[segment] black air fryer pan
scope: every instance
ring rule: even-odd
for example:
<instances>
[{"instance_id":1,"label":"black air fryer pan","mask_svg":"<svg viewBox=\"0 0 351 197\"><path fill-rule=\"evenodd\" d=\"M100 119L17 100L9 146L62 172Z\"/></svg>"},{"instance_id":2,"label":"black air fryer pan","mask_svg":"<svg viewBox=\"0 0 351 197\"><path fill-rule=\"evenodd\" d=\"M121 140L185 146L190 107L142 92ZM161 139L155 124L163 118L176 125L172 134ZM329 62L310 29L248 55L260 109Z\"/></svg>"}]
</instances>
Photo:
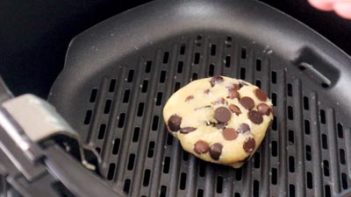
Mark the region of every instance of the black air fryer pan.
<instances>
[{"instance_id":1,"label":"black air fryer pan","mask_svg":"<svg viewBox=\"0 0 351 197\"><path fill-rule=\"evenodd\" d=\"M351 135L350 131L351 109L351 60L346 54L312 30L286 15L264 4L254 1L241 0L223 1L198 0L188 1L171 0L151 2L109 19L87 30L76 37L69 46L64 69L53 86L49 100L55 105L60 113L79 131L85 143L95 148L102 158L101 173L113 188L121 188L130 196L136 197L195 196L331 196L347 190L351 185ZM274 121L262 145L254 156L240 169L234 169L201 161L183 151L178 142L167 133L162 118L162 107L171 94L192 80L215 75L222 75L243 79L255 84L267 92L274 104Z\"/></svg>"}]
</instances>

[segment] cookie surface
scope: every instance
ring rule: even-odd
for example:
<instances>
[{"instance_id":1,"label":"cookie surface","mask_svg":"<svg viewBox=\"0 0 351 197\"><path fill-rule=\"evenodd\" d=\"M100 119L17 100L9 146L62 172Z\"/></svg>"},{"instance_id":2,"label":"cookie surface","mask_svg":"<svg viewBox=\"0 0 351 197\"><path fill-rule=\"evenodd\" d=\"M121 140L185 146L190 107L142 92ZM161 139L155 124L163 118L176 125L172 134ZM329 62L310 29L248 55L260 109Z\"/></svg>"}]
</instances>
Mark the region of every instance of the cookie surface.
<instances>
[{"instance_id":1,"label":"cookie surface","mask_svg":"<svg viewBox=\"0 0 351 197\"><path fill-rule=\"evenodd\" d=\"M163 110L163 114L164 120L170 133L179 140L184 150L203 160L230 166L237 168L242 166L245 161L255 152L261 143L266 133L268 127L273 118L271 102L264 92L257 87L245 81L222 76L216 76L216 77L200 79L192 82L180 89L171 96L167 102Z\"/></svg>"}]
</instances>

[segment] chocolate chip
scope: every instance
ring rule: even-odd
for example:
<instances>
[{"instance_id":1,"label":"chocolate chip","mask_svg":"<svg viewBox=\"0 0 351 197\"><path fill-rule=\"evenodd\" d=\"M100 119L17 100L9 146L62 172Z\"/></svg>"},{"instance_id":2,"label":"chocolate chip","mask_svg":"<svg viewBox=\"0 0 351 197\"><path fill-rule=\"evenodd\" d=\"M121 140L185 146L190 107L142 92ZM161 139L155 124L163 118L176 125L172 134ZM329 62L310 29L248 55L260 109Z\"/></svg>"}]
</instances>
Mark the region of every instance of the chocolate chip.
<instances>
[{"instance_id":1,"label":"chocolate chip","mask_svg":"<svg viewBox=\"0 0 351 197\"><path fill-rule=\"evenodd\" d=\"M240 96L239 92L235 89L229 89L229 92L227 98L233 99L237 98L241 97Z\"/></svg>"},{"instance_id":2,"label":"chocolate chip","mask_svg":"<svg viewBox=\"0 0 351 197\"><path fill-rule=\"evenodd\" d=\"M252 153L254 151L256 144L255 140L253 139L255 138L251 138L251 137L247 139L246 139L243 145L243 147L244 151L248 153Z\"/></svg>"},{"instance_id":3,"label":"chocolate chip","mask_svg":"<svg viewBox=\"0 0 351 197\"><path fill-rule=\"evenodd\" d=\"M210 90L208 89L207 88L204 92L205 94L209 94Z\"/></svg>"},{"instance_id":4,"label":"chocolate chip","mask_svg":"<svg viewBox=\"0 0 351 197\"><path fill-rule=\"evenodd\" d=\"M168 126L171 131L175 131L174 132L179 130L180 128L181 123L182 119L181 117L175 114L171 116L168 121Z\"/></svg>"},{"instance_id":5,"label":"chocolate chip","mask_svg":"<svg viewBox=\"0 0 351 197\"><path fill-rule=\"evenodd\" d=\"M233 104L232 104L228 106L231 112L236 114L237 115L241 114L241 111L239 107Z\"/></svg>"},{"instance_id":6,"label":"chocolate chip","mask_svg":"<svg viewBox=\"0 0 351 197\"><path fill-rule=\"evenodd\" d=\"M194 145L194 152L198 154L200 154L205 153L209 151L209 145L204 141L201 140L197 141Z\"/></svg>"},{"instance_id":7,"label":"chocolate chip","mask_svg":"<svg viewBox=\"0 0 351 197\"><path fill-rule=\"evenodd\" d=\"M225 123L229 121L231 117L231 113L228 108L224 107L220 107L216 109L214 113L214 118L220 123Z\"/></svg>"},{"instance_id":8,"label":"chocolate chip","mask_svg":"<svg viewBox=\"0 0 351 197\"><path fill-rule=\"evenodd\" d=\"M256 89L255 92L256 97L260 100L262 101L266 101L267 99L267 95L264 93L266 92L264 92L260 89Z\"/></svg>"},{"instance_id":9,"label":"chocolate chip","mask_svg":"<svg viewBox=\"0 0 351 197\"><path fill-rule=\"evenodd\" d=\"M258 112L253 110L254 111L250 111L248 114L249 119L254 123L257 124L259 124L263 122L263 118L261 113Z\"/></svg>"},{"instance_id":10,"label":"chocolate chip","mask_svg":"<svg viewBox=\"0 0 351 197\"><path fill-rule=\"evenodd\" d=\"M229 140L233 140L237 138L238 134L235 130L236 129L230 128L225 128L222 133L222 134L224 138L224 139Z\"/></svg>"},{"instance_id":11,"label":"chocolate chip","mask_svg":"<svg viewBox=\"0 0 351 197\"><path fill-rule=\"evenodd\" d=\"M248 124L244 123L242 123L237 130L238 133L245 133L250 131L250 128Z\"/></svg>"},{"instance_id":12,"label":"chocolate chip","mask_svg":"<svg viewBox=\"0 0 351 197\"><path fill-rule=\"evenodd\" d=\"M224 81L224 78L221 76L215 76L213 77L212 77L210 81L211 87L212 87L216 86L214 85L220 83Z\"/></svg>"},{"instance_id":13,"label":"chocolate chip","mask_svg":"<svg viewBox=\"0 0 351 197\"><path fill-rule=\"evenodd\" d=\"M222 152L223 146L223 145L219 143L214 143L216 144L211 145L209 152L209 153L212 158L212 159L217 160L218 160Z\"/></svg>"},{"instance_id":14,"label":"chocolate chip","mask_svg":"<svg viewBox=\"0 0 351 197\"><path fill-rule=\"evenodd\" d=\"M187 102L195 98L193 97L195 96L191 95L187 97L186 97L185 101Z\"/></svg>"},{"instance_id":15,"label":"chocolate chip","mask_svg":"<svg viewBox=\"0 0 351 197\"><path fill-rule=\"evenodd\" d=\"M239 101L242 106L249 110L251 110L254 106L255 105L253 99L249 97L244 97L239 100Z\"/></svg>"},{"instance_id":16,"label":"chocolate chip","mask_svg":"<svg viewBox=\"0 0 351 197\"><path fill-rule=\"evenodd\" d=\"M268 105L264 103L260 103L257 107L258 112L262 114L263 115L269 115L271 113L271 109Z\"/></svg>"},{"instance_id":17,"label":"chocolate chip","mask_svg":"<svg viewBox=\"0 0 351 197\"><path fill-rule=\"evenodd\" d=\"M198 128L190 127L185 127L180 129L180 133L185 134L187 134L196 130Z\"/></svg>"}]
</instances>

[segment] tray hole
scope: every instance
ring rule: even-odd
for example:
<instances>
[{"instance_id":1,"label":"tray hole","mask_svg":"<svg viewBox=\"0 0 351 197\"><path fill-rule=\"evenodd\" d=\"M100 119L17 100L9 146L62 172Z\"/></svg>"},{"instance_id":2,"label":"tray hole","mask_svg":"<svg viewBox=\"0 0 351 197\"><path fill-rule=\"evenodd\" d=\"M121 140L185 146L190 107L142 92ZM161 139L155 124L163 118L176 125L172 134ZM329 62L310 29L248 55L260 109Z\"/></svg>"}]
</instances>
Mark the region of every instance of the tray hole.
<instances>
[{"instance_id":1,"label":"tray hole","mask_svg":"<svg viewBox=\"0 0 351 197\"><path fill-rule=\"evenodd\" d=\"M117 138L113 141L113 145L112 154L117 155L119 151L120 141L120 140L121 139Z\"/></svg>"},{"instance_id":2,"label":"tray hole","mask_svg":"<svg viewBox=\"0 0 351 197\"><path fill-rule=\"evenodd\" d=\"M325 124L326 123L326 119L325 112L324 110L320 110L320 120L322 124Z\"/></svg>"},{"instance_id":3,"label":"tray hole","mask_svg":"<svg viewBox=\"0 0 351 197\"><path fill-rule=\"evenodd\" d=\"M214 76L214 66L215 68L214 64L210 64L209 67L209 71L208 72L209 76Z\"/></svg>"},{"instance_id":4,"label":"tray hole","mask_svg":"<svg viewBox=\"0 0 351 197\"><path fill-rule=\"evenodd\" d=\"M112 180L114 177L115 170L116 166L116 164L112 163L110 163L107 177L108 180Z\"/></svg>"},{"instance_id":5,"label":"tray hole","mask_svg":"<svg viewBox=\"0 0 351 197\"><path fill-rule=\"evenodd\" d=\"M139 103L138 107L137 116L140 117L143 115L144 107L144 103Z\"/></svg>"},{"instance_id":6,"label":"tray hole","mask_svg":"<svg viewBox=\"0 0 351 197\"><path fill-rule=\"evenodd\" d=\"M242 178L242 169L241 168L237 170L236 171L235 177L237 181L240 181Z\"/></svg>"},{"instance_id":7,"label":"tray hole","mask_svg":"<svg viewBox=\"0 0 351 197\"><path fill-rule=\"evenodd\" d=\"M290 106L288 106L288 118L289 120L293 120L293 108Z\"/></svg>"},{"instance_id":8,"label":"tray hole","mask_svg":"<svg viewBox=\"0 0 351 197\"><path fill-rule=\"evenodd\" d=\"M158 92L157 94L156 101L156 106L157 106L161 105L162 97L162 92Z\"/></svg>"},{"instance_id":9,"label":"tray hole","mask_svg":"<svg viewBox=\"0 0 351 197\"><path fill-rule=\"evenodd\" d=\"M324 149L328 149L327 135L326 134L322 134L322 148Z\"/></svg>"},{"instance_id":10,"label":"tray hole","mask_svg":"<svg viewBox=\"0 0 351 197\"><path fill-rule=\"evenodd\" d=\"M344 173L342 173L341 176L342 182L341 180L343 189L347 189L348 187L347 179L347 175Z\"/></svg>"},{"instance_id":11,"label":"tray hole","mask_svg":"<svg viewBox=\"0 0 351 197\"><path fill-rule=\"evenodd\" d=\"M272 124L272 128L273 130L277 130L277 120L275 116L274 117Z\"/></svg>"},{"instance_id":12,"label":"tray hole","mask_svg":"<svg viewBox=\"0 0 351 197\"><path fill-rule=\"evenodd\" d=\"M180 48L180 54L183 55L185 54L186 47L185 44L182 44Z\"/></svg>"},{"instance_id":13,"label":"tray hole","mask_svg":"<svg viewBox=\"0 0 351 197\"><path fill-rule=\"evenodd\" d=\"M272 156L275 157L278 155L278 148L277 141L272 141L271 144L271 148Z\"/></svg>"},{"instance_id":14,"label":"tray hole","mask_svg":"<svg viewBox=\"0 0 351 197\"><path fill-rule=\"evenodd\" d=\"M312 158L311 147L310 145L306 145L305 150L305 155L306 153L305 157L306 155L306 160L311 161Z\"/></svg>"},{"instance_id":15,"label":"tray hole","mask_svg":"<svg viewBox=\"0 0 351 197\"><path fill-rule=\"evenodd\" d=\"M231 61L231 56L229 55L227 55L225 59L225 67L230 67Z\"/></svg>"},{"instance_id":16,"label":"tray hole","mask_svg":"<svg viewBox=\"0 0 351 197\"><path fill-rule=\"evenodd\" d=\"M169 57L169 52L165 52L163 58L163 63L166 64L168 63Z\"/></svg>"},{"instance_id":17,"label":"tray hole","mask_svg":"<svg viewBox=\"0 0 351 197\"><path fill-rule=\"evenodd\" d=\"M274 106L277 106L277 94L276 93L272 93L272 97L271 95L272 99L272 102Z\"/></svg>"},{"instance_id":18,"label":"tray hole","mask_svg":"<svg viewBox=\"0 0 351 197\"><path fill-rule=\"evenodd\" d=\"M106 114L110 113L112 101L113 100L107 99L105 103L104 113Z\"/></svg>"},{"instance_id":19,"label":"tray hole","mask_svg":"<svg viewBox=\"0 0 351 197\"><path fill-rule=\"evenodd\" d=\"M99 130L98 135L98 139L100 139L100 140L104 138L106 129L106 124L101 124Z\"/></svg>"},{"instance_id":20,"label":"tray hole","mask_svg":"<svg viewBox=\"0 0 351 197\"><path fill-rule=\"evenodd\" d=\"M93 89L91 92L91 93L90 97L89 102L94 103L96 101L97 93L97 89Z\"/></svg>"},{"instance_id":21,"label":"tray hole","mask_svg":"<svg viewBox=\"0 0 351 197\"><path fill-rule=\"evenodd\" d=\"M198 189L197 193L197 197L203 197L204 193L205 192L201 189Z\"/></svg>"},{"instance_id":22,"label":"tray hole","mask_svg":"<svg viewBox=\"0 0 351 197\"><path fill-rule=\"evenodd\" d=\"M343 127L339 122L337 125L338 136L339 138L343 138L344 137L343 132Z\"/></svg>"},{"instance_id":23,"label":"tray hole","mask_svg":"<svg viewBox=\"0 0 351 197\"><path fill-rule=\"evenodd\" d=\"M183 161L188 161L189 159L189 154L186 152L184 150L182 156L183 154Z\"/></svg>"},{"instance_id":24,"label":"tray hole","mask_svg":"<svg viewBox=\"0 0 351 197\"><path fill-rule=\"evenodd\" d=\"M169 146L173 144L173 136L169 134L167 134L167 145L169 145Z\"/></svg>"},{"instance_id":25,"label":"tray hole","mask_svg":"<svg viewBox=\"0 0 351 197\"><path fill-rule=\"evenodd\" d=\"M84 120L84 124L86 125L90 124L90 123L92 116L92 110L88 110L86 113Z\"/></svg>"},{"instance_id":26,"label":"tray hole","mask_svg":"<svg viewBox=\"0 0 351 197\"><path fill-rule=\"evenodd\" d=\"M186 187L186 180L187 176L186 173L181 173L180 182L180 187L179 185L180 189L180 190L184 190Z\"/></svg>"},{"instance_id":27,"label":"tray hole","mask_svg":"<svg viewBox=\"0 0 351 197\"><path fill-rule=\"evenodd\" d=\"M246 59L247 55L247 51L246 48L242 48L241 51L241 57L242 59Z\"/></svg>"},{"instance_id":28,"label":"tray hole","mask_svg":"<svg viewBox=\"0 0 351 197\"><path fill-rule=\"evenodd\" d=\"M288 141L292 144L294 144L294 131L293 130L289 130L288 133Z\"/></svg>"},{"instance_id":29,"label":"tray hole","mask_svg":"<svg viewBox=\"0 0 351 197\"><path fill-rule=\"evenodd\" d=\"M199 64L200 60L200 53L195 53L194 58L194 64Z\"/></svg>"},{"instance_id":30,"label":"tray hole","mask_svg":"<svg viewBox=\"0 0 351 197\"><path fill-rule=\"evenodd\" d=\"M194 80L198 79L198 74L197 73L193 73L192 76L192 80Z\"/></svg>"},{"instance_id":31,"label":"tray hole","mask_svg":"<svg viewBox=\"0 0 351 197\"><path fill-rule=\"evenodd\" d=\"M260 155L258 151L254 156L254 167L256 168L260 168Z\"/></svg>"},{"instance_id":32,"label":"tray hole","mask_svg":"<svg viewBox=\"0 0 351 197\"><path fill-rule=\"evenodd\" d=\"M162 184L160 191L160 197L166 197L167 191L167 187L163 185Z\"/></svg>"},{"instance_id":33,"label":"tray hole","mask_svg":"<svg viewBox=\"0 0 351 197\"><path fill-rule=\"evenodd\" d=\"M152 140L149 144L148 151L148 157L151 158L153 157L154 153L155 146L155 142L153 141Z\"/></svg>"},{"instance_id":34,"label":"tray hole","mask_svg":"<svg viewBox=\"0 0 351 197\"><path fill-rule=\"evenodd\" d=\"M324 196L326 197L330 197L331 195L331 190L330 185L325 185L324 188Z\"/></svg>"},{"instance_id":35,"label":"tray hole","mask_svg":"<svg viewBox=\"0 0 351 197\"><path fill-rule=\"evenodd\" d=\"M168 174L169 173L170 165L170 161L171 161L170 157L165 157L163 169L163 173Z\"/></svg>"},{"instance_id":36,"label":"tray hole","mask_svg":"<svg viewBox=\"0 0 351 197\"><path fill-rule=\"evenodd\" d=\"M205 169L206 167L204 163L202 161L199 166L199 175L200 177L204 177L205 176L205 172L206 170Z\"/></svg>"},{"instance_id":37,"label":"tray hole","mask_svg":"<svg viewBox=\"0 0 351 197\"><path fill-rule=\"evenodd\" d=\"M255 180L254 179L253 186L253 196L255 197L259 197L259 181Z\"/></svg>"},{"instance_id":38,"label":"tray hole","mask_svg":"<svg viewBox=\"0 0 351 197\"><path fill-rule=\"evenodd\" d=\"M278 173L277 172L277 168L272 168L271 171L272 174L271 179L271 183L274 185L278 184L277 183L277 177Z\"/></svg>"},{"instance_id":39,"label":"tray hole","mask_svg":"<svg viewBox=\"0 0 351 197\"><path fill-rule=\"evenodd\" d=\"M128 77L127 78L127 82L132 82L133 80L134 74L134 70L129 70Z\"/></svg>"},{"instance_id":40,"label":"tray hole","mask_svg":"<svg viewBox=\"0 0 351 197\"><path fill-rule=\"evenodd\" d=\"M288 92L288 96L291 96L289 97L293 96L293 89L292 84L288 84L287 86Z\"/></svg>"},{"instance_id":41,"label":"tray hole","mask_svg":"<svg viewBox=\"0 0 351 197\"><path fill-rule=\"evenodd\" d=\"M246 75L246 69L245 68L241 68L240 71L240 79L245 79Z\"/></svg>"},{"instance_id":42,"label":"tray hole","mask_svg":"<svg viewBox=\"0 0 351 197\"><path fill-rule=\"evenodd\" d=\"M343 149L339 149L340 161L341 164L346 164L345 151Z\"/></svg>"},{"instance_id":43,"label":"tray hole","mask_svg":"<svg viewBox=\"0 0 351 197\"><path fill-rule=\"evenodd\" d=\"M148 86L148 81L146 80L144 80L142 84L142 91L143 93L147 92Z\"/></svg>"},{"instance_id":44,"label":"tray hole","mask_svg":"<svg viewBox=\"0 0 351 197\"><path fill-rule=\"evenodd\" d=\"M307 172L306 176L307 182L307 188L312 189L313 187L313 176L311 172Z\"/></svg>"},{"instance_id":45,"label":"tray hole","mask_svg":"<svg viewBox=\"0 0 351 197\"><path fill-rule=\"evenodd\" d=\"M310 124L309 120L304 120L304 124L305 134L308 135L310 134Z\"/></svg>"},{"instance_id":46,"label":"tray hole","mask_svg":"<svg viewBox=\"0 0 351 197\"><path fill-rule=\"evenodd\" d=\"M274 71L272 71L271 76L271 81L274 85L275 84L277 83L277 73Z\"/></svg>"},{"instance_id":47,"label":"tray hole","mask_svg":"<svg viewBox=\"0 0 351 197\"><path fill-rule=\"evenodd\" d=\"M257 71L261 71L262 67L262 60L260 59L256 59L256 69Z\"/></svg>"},{"instance_id":48,"label":"tray hole","mask_svg":"<svg viewBox=\"0 0 351 197\"><path fill-rule=\"evenodd\" d=\"M261 81L260 80L256 80L256 84L255 82L256 86L258 86L260 89L261 87Z\"/></svg>"},{"instance_id":49,"label":"tray hole","mask_svg":"<svg viewBox=\"0 0 351 197\"><path fill-rule=\"evenodd\" d=\"M218 193L222 193L223 187L223 177L221 176L217 176L216 187L216 192Z\"/></svg>"},{"instance_id":50,"label":"tray hole","mask_svg":"<svg viewBox=\"0 0 351 197\"><path fill-rule=\"evenodd\" d=\"M241 197L241 194L236 192L234 196L235 197Z\"/></svg>"},{"instance_id":51,"label":"tray hole","mask_svg":"<svg viewBox=\"0 0 351 197\"><path fill-rule=\"evenodd\" d=\"M125 192L128 194L129 192L131 181L130 179L126 179L124 183L123 190Z\"/></svg>"},{"instance_id":52,"label":"tray hole","mask_svg":"<svg viewBox=\"0 0 351 197\"><path fill-rule=\"evenodd\" d=\"M134 130L133 136L132 139L133 142L137 142L139 138L140 130L140 128L139 127L135 127Z\"/></svg>"},{"instance_id":53,"label":"tray hole","mask_svg":"<svg viewBox=\"0 0 351 197\"><path fill-rule=\"evenodd\" d=\"M194 41L196 46L200 47L201 46L201 42L202 38L201 36L197 36L196 40Z\"/></svg>"},{"instance_id":54,"label":"tray hole","mask_svg":"<svg viewBox=\"0 0 351 197\"><path fill-rule=\"evenodd\" d=\"M304 108L305 110L309 110L309 101L308 97L305 96L303 99Z\"/></svg>"},{"instance_id":55,"label":"tray hole","mask_svg":"<svg viewBox=\"0 0 351 197\"><path fill-rule=\"evenodd\" d=\"M231 37L227 37L225 41L226 48L227 46L228 48L231 47L232 43L232 38Z\"/></svg>"},{"instance_id":56,"label":"tray hole","mask_svg":"<svg viewBox=\"0 0 351 197\"><path fill-rule=\"evenodd\" d=\"M116 80L114 79L113 78L110 82L109 88L109 92L114 92L116 84Z\"/></svg>"},{"instance_id":57,"label":"tray hole","mask_svg":"<svg viewBox=\"0 0 351 197\"><path fill-rule=\"evenodd\" d=\"M329 162L326 160L324 160L323 163L323 168L324 176L329 176L330 175L329 171L330 173L329 168Z\"/></svg>"},{"instance_id":58,"label":"tray hole","mask_svg":"<svg viewBox=\"0 0 351 197\"><path fill-rule=\"evenodd\" d=\"M178 63L177 71L178 73L182 73L183 69L183 63L184 62L180 61Z\"/></svg>"},{"instance_id":59,"label":"tray hole","mask_svg":"<svg viewBox=\"0 0 351 197\"><path fill-rule=\"evenodd\" d=\"M213 56L217 55L216 54L216 45L212 44L211 43L210 49L212 57Z\"/></svg>"},{"instance_id":60,"label":"tray hole","mask_svg":"<svg viewBox=\"0 0 351 197\"><path fill-rule=\"evenodd\" d=\"M179 90L180 86L180 83L178 82L175 83L175 88L174 89L175 91Z\"/></svg>"},{"instance_id":61,"label":"tray hole","mask_svg":"<svg viewBox=\"0 0 351 197\"><path fill-rule=\"evenodd\" d=\"M152 61L147 61L145 67L145 73L150 73L152 64Z\"/></svg>"},{"instance_id":62,"label":"tray hole","mask_svg":"<svg viewBox=\"0 0 351 197\"><path fill-rule=\"evenodd\" d=\"M158 129L159 117L158 116L154 116L153 118L152 125L152 130L156 131Z\"/></svg>"},{"instance_id":63,"label":"tray hole","mask_svg":"<svg viewBox=\"0 0 351 197\"><path fill-rule=\"evenodd\" d=\"M135 154L130 154L129 158L128 163L127 169L129 170L133 170L135 158Z\"/></svg>"},{"instance_id":64,"label":"tray hole","mask_svg":"<svg viewBox=\"0 0 351 197\"><path fill-rule=\"evenodd\" d=\"M164 83L166 78L166 71L162 70L164 71L161 71L160 78L160 83Z\"/></svg>"},{"instance_id":65,"label":"tray hole","mask_svg":"<svg viewBox=\"0 0 351 197\"><path fill-rule=\"evenodd\" d=\"M128 103L130 94L130 90L125 90L123 97L123 103Z\"/></svg>"},{"instance_id":66,"label":"tray hole","mask_svg":"<svg viewBox=\"0 0 351 197\"><path fill-rule=\"evenodd\" d=\"M101 148L100 147L96 147L95 149L99 155L101 152Z\"/></svg>"},{"instance_id":67,"label":"tray hole","mask_svg":"<svg viewBox=\"0 0 351 197\"><path fill-rule=\"evenodd\" d=\"M289 184L289 197L295 197L296 193L295 195L295 185Z\"/></svg>"},{"instance_id":68,"label":"tray hole","mask_svg":"<svg viewBox=\"0 0 351 197\"><path fill-rule=\"evenodd\" d=\"M151 171L148 169L147 168L144 172L143 185L145 187L149 185Z\"/></svg>"},{"instance_id":69,"label":"tray hole","mask_svg":"<svg viewBox=\"0 0 351 197\"><path fill-rule=\"evenodd\" d=\"M294 173L295 171L295 158L291 156L289 156L289 172Z\"/></svg>"}]
</instances>

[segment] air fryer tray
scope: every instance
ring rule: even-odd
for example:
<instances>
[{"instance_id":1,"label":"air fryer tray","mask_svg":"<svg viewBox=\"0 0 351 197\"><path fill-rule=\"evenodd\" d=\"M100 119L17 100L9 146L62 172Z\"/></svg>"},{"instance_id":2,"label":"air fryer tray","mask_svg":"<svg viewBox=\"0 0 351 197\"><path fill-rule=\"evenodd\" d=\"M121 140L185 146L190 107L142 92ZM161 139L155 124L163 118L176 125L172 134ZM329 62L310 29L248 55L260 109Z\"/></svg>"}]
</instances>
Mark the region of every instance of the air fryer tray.
<instances>
[{"instance_id":1,"label":"air fryer tray","mask_svg":"<svg viewBox=\"0 0 351 197\"><path fill-rule=\"evenodd\" d=\"M78 35L69 46L64 69L52 88L50 100L58 110L80 133L86 143L96 148L102 157L101 172L112 187L120 187L131 196L199 196L331 196L351 187L351 139L350 126L351 104L351 61L347 55L316 33L297 21L261 3L253 1L212 1L208 0L182 1L171 0L151 2L103 22ZM274 104L274 122L258 152L239 170L203 162L184 152L177 141L167 134L162 117L163 105L172 93L192 80L214 75L224 75L243 79L258 85L269 94Z\"/></svg>"}]
</instances>

